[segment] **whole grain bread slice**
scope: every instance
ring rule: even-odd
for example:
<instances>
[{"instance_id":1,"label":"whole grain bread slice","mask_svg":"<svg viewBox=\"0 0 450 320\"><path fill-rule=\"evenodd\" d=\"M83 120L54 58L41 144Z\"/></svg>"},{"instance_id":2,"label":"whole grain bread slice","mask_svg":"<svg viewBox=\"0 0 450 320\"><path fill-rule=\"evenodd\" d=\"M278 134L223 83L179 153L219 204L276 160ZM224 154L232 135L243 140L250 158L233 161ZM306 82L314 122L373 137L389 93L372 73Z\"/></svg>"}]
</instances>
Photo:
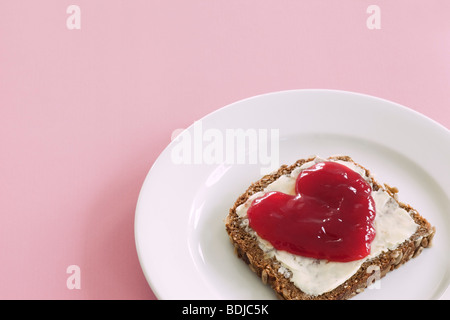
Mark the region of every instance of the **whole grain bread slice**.
<instances>
[{"instance_id":1,"label":"whole grain bread slice","mask_svg":"<svg viewBox=\"0 0 450 320\"><path fill-rule=\"evenodd\" d=\"M295 300L341 300L348 299L361 292L372 282L370 278L373 273L368 268L375 265L379 267L379 276L383 277L390 271L394 270L409 260L419 255L423 249L430 246L435 233L435 228L413 208L409 205L399 201L397 196L398 190L385 184L378 183L366 168L355 162L348 156L328 157L329 160L339 160L351 162L355 165L365 170L366 176L370 177L374 192L381 189L386 191L401 207L406 210L418 226L416 232L408 239L392 250L385 251L373 258L363 263L359 270L346 281L334 289L319 295L310 295L305 293L279 271L281 265L275 258L267 256L260 247L257 238L249 232L242 223L242 219L236 214L236 208L247 201L251 195L264 190L271 183L283 175L289 174L296 168L301 166L305 163L314 160L315 158L302 159L289 166L283 165L275 172L265 176L250 186L237 200L230 210L225 222L226 230L235 249L236 255L246 263L254 273L258 275L264 284L270 285L280 299Z\"/></svg>"}]
</instances>

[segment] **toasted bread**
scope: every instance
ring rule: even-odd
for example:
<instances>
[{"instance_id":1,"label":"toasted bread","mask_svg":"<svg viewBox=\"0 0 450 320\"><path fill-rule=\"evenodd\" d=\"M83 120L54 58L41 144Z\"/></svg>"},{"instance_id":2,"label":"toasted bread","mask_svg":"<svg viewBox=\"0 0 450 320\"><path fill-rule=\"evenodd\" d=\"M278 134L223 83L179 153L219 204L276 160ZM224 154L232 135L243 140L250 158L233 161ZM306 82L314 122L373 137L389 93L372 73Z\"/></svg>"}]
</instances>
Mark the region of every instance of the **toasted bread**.
<instances>
[{"instance_id":1,"label":"toasted bread","mask_svg":"<svg viewBox=\"0 0 450 320\"><path fill-rule=\"evenodd\" d=\"M329 157L327 161L342 161L353 164L362 170L374 191L383 190L403 209L408 213L417 226L416 231L408 238L393 248L386 249L377 255L363 262L357 271L344 281L329 291L313 294L303 291L292 280L292 270L281 262L277 260L276 256L267 254L261 244L261 240L249 226L247 221L237 213L237 208L251 201L250 197L259 192L263 192L266 187L284 175L289 175L296 169L318 158L315 157L299 160L290 166L284 165L275 172L265 176L253 184L239 197L230 210L225 222L227 232L237 255L241 259L249 266L251 270L259 276L264 284L271 286L279 298L290 300L339 300L348 299L361 292L372 283L373 275L373 270L377 270L379 278L384 277L388 272L397 268L412 258L418 256L424 248L430 247L432 239L435 233L435 228L413 208L409 205L399 201L397 196L398 190L389 186L378 183L368 170L355 162L348 156Z\"/></svg>"}]
</instances>

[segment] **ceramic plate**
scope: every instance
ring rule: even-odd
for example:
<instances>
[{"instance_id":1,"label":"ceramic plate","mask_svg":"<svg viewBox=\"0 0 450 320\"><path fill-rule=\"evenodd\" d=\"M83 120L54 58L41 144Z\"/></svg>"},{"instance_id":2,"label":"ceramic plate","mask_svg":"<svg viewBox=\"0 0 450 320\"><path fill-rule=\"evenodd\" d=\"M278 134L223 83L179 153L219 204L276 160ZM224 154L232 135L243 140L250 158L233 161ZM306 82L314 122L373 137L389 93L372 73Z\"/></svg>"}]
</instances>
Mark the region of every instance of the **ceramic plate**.
<instances>
[{"instance_id":1,"label":"ceramic plate","mask_svg":"<svg viewBox=\"0 0 450 320\"><path fill-rule=\"evenodd\" d=\"M436 299L442 297L450 282L450 168L450 132L444 127L416 112L395 103L362 94L328 90L294 90L266 94L236 102L208 115L185 130L163 151L149 172L142 187L137 205L135 221L135 235L138 254L143 271L155 295L160 299L275 299L274 293L235 255L224 226L224 220L230 208L251 183L259 179L263 173L282 164L291 164L298 159L314 155L325 157L332 155L348 155L374 173L378 181L397 187L400 191L399 200L408 203L414 207L438 229L432 247L380 280L377 286L358 295L353 299Z\"/></svg>"}]
</instances>

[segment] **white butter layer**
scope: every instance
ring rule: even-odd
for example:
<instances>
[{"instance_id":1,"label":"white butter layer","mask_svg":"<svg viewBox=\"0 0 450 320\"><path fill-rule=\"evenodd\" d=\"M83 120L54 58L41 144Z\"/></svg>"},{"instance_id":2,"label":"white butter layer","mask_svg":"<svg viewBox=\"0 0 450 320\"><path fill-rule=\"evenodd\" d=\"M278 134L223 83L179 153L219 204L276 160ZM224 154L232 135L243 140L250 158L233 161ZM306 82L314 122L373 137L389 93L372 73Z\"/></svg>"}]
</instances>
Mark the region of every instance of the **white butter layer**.
<instances>
[{"instance_id":1,"label":"white butter layer","mask_svg":"<svg viewBox=\"0 0 450 320\"><path fill-rule=\"evenodd\" d=\"M247 211L253 200L271 191L277 191L289 194L295 194L295 182L301 171L317 163L325 161L325 159L317 158L293 170L290 175L284 175L267 186L264 190L253 195L243 204L236 208L236 212L249 232L254 234L258 239L260 248L270 257L275 257L282 265L279 271L305 293L314 296L319 295L332 290L344 282L357 272L361 265L366 261L380 254L381 252L394 249L416 232L418 226L406 211L400 207L396 201L390 197L386 191L373 191L372 196L375 202L376 214L374 225L376 235L371 245L371 253L363 259L349 262L334 262L295 255L285 251L276 249L267 241L258 236L256 232L248 226ZM365 170L352 163L338 160L337 162L342 164L359 173L366 181L370 181L370 177L365 176Z\"/></svg>"}]
</instances>

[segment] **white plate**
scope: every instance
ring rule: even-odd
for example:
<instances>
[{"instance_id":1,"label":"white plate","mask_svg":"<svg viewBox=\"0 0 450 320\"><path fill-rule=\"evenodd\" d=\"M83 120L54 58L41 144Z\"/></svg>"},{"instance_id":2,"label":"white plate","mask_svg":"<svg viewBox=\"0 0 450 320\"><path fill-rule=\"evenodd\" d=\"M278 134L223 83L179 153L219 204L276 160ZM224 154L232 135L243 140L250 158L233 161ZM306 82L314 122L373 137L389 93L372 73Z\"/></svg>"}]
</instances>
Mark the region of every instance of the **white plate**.
<instances>
[{"instance_id":1,"label":"white plate","mask_svg":"<svg viewBox=\"0 0 450 320\"><path fill-rule=\"evenodd\" d=\"M380 280L378 287L359 294L353 299L435 299L442 296L450 281L450 131L422 115L392 102L361 94L328 90L294 90L267 94L239 101L210 114L200 120L202 128L191 126L183 134L190 136L193 143L198 140L204 149L215 140L206 140L208 135L226 139L226 129L236 132L240 127L251 131L279 129L279 164L290 164L301 158L313 155L326 156L340 154L349 155L372 171L379 181L398 187L400 200L410 204L426 217L437 229L433 247ZM206 164L208 157L196 159L201 164L177 164L173 153L183 140L178 137L163 151L147 175L138 200L135 221L135 235L138 254L143 271L155 295L160 299L275 299L272 290L261 282L242 261L236 258L224 227L224 220L231 206L250 184L260 178L262 165L251 164L247 157L242 165L231 157L228 164ZM269 146L276 150L276 142L269 141ZM192 157L201 149L192 149Z\"/></svg>"}]
</instances>

